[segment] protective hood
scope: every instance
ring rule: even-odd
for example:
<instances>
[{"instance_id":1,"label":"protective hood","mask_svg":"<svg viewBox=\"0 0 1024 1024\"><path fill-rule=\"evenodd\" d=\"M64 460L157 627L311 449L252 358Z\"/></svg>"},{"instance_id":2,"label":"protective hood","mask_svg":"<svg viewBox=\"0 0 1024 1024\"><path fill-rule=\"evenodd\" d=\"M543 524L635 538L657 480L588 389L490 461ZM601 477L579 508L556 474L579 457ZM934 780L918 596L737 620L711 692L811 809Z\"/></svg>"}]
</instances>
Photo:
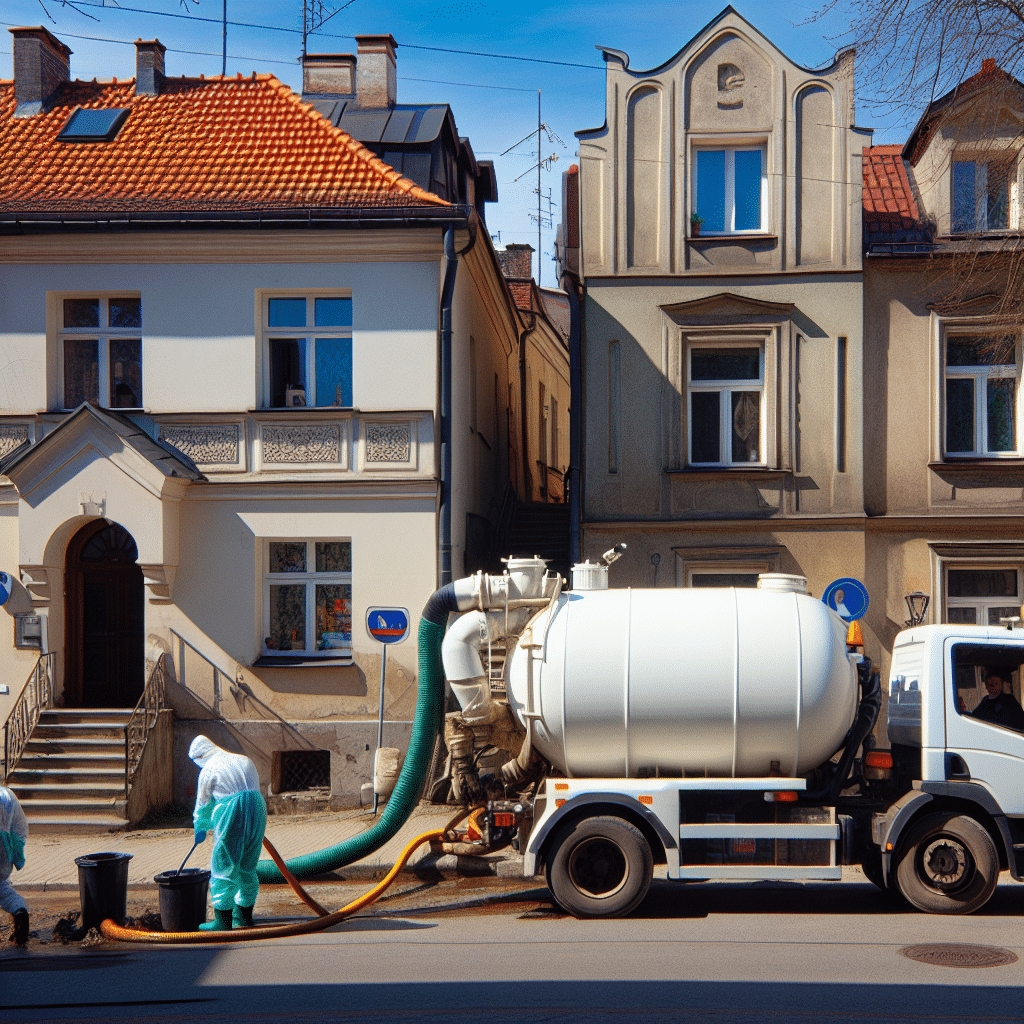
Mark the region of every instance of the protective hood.
<instances>
[{"instance_id":1,"label":"protective hood","mask_svg":"<svg viewBox=\"0 0 1024 1024\"><path fill-rule=\"evenodd\" d=\"M191 760L202 767L215 755L219 753L225 753L221 749L214 744L210 739L203 735L198 735L192 742L189 751L189 756Z\"/></svg>"}]
</instances>

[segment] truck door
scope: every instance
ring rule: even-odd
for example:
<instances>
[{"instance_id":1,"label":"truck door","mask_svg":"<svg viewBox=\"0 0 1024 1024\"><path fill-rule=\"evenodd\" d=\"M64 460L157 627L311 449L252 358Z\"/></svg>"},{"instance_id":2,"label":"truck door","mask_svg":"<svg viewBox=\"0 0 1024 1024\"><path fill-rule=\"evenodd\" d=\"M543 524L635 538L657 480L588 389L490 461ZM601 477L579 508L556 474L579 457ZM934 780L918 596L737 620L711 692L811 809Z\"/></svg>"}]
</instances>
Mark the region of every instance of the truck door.
<instances>
[{"instance_id":1,"label":"truck door","mask_svg":"<svg viewBox=\"0 0 1024 1024\"><path fill-rule=\"evenodd\" d=\"M1006 815L1024 815L1024 712L1020 707L1021 666L1024 662L1024 637L1006 630L1007 641L994 638L982 643L955 639L946 639L944 654L947 775L950 779L965 778L986 785Z\"/></svg>"}]
</instances>

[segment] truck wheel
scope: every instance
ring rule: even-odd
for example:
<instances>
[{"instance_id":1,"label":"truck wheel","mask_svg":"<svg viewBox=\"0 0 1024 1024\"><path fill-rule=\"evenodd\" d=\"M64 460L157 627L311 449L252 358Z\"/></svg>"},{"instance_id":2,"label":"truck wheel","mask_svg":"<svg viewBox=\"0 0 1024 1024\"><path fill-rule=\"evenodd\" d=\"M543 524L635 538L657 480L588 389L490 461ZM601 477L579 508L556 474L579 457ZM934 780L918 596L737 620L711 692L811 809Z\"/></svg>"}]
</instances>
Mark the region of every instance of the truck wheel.
<instances>
[{"instance_id":1,"label":"truck wheel","mask_svg":"<svg viewBox=\"0 0 1024 1024\"><path fill-rule=\"evenodd\" d=\"M555 835L547 860L547 883L557 903L576 918L618 917L626 915L635 909L647 894L653 874L653 859L650 846L640 831L626 820L612 816L596 816L566 827Z\"/></svg>"},{"instance_id":2,"label":"truck wheel","mask_svg":"<svg viewBox=\"0 0 1024 1024\"><path fill-rule=\"evenodd\" d=\"M909 902L922 911L943 914L966 914L977 910L987 902L996 887L1000 868L998 854L990 835L978 822L966 816L948 812L927 816L911 828L901 846L895 873L897 888Z\"/></svg>"}]
</instances>

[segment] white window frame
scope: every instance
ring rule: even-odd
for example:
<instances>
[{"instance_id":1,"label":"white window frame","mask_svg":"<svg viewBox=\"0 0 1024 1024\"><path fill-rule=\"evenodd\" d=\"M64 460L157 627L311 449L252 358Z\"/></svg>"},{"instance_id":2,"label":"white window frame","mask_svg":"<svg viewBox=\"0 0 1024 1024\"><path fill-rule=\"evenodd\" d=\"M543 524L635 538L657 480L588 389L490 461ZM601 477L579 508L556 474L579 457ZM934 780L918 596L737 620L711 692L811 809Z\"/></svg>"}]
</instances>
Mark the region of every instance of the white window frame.
<instances>
[{"instance_id":1,"label":"white window frame","mask_svg":"<svg viewBox=\"0 0 1024 1024\"><path fill-rule=\"evenodd\" d=\"M770 397L766 383L767 379L766 369L768 338L762 334L712 337L691 336L684 339L684 368L686 396L685 407L687 446L686 453L687 465L697 468L765 468L769 465L768 454L768 405ZM759 377L757 381L722 380L693 382L691 373L692 355L695 350L728 349L741 347L759 348ZM759 404L760 416L758 446L759 457L756 461L738 462L732 460L732 407L731 396L734 391L756 391L760 394ZM693 394L715 392L720 395L719 406L719 460L715 462L695 462L693 456Z\"/></svg>"},{"instance_id":2,"label":"white window frame","mask_svg":"<svg viewBox=\"0 0 1024 1024\"><path fill-rule=\"evenodd\" d=\"M54 293L57 334L57 408L70 412L65 403L65 340L97 340L98 386L97 403L99 407L106 409L114 408L110 400L110 340L138 340L140 345L140 404L136 406L119 406L117 411L139 411L145 407L144 371L145 367L143 326L128 328L113 328L108 326L110 318L109 305L111 299L133 298L141 300L141 295L137 290L124 289L115 291ZM64 299L81 300L99 300L99 327L64 327Z\"/></svg>"},{"instance_id":3,"label":"white window frame","mask_svg":"<svg viewBox=\"0 0 1024 1024\"><path fill-rule=\"evenodd\" d=\"M768 183L768 142L763 136L757 139L709 137L705 138L691 138L689 163L691 178L690 200L689 204L690 216L697 211L697 199L699 192L698 163L698 152L721 151L725 152L724 213L725 228L721 231L706 228L702 225L700 231L701 236L720 237L736 234L745 235L771 235L770 214L770 201ZM742 151L761 152L760 227L735 229L735 154Z\"/></svg>"},{"instance_id":4,"label":"white window frame","mask_svg":"<svg viewBox=\"0 0 1024 1024\"><path fill-rule=\"evenodd\" d=\"M986 325L945 325L940 334L940 357L942 369L941 402L941 447L944 457L1001 459L1020 457L1024 424L1021 399L1021 368L1024 361L1024 347L1022 343L1022 332L1004 328L991 328ZM1010 364L950 367L947 363L947 341L958 336L979 336L987 334L1002 336L1016 334L1014 366ZM1005 379L1011 377L1015 380L1015 427L1016 447L1012 450L992 450L988 448L987 397L987 382L991 379ZM970 379L974 381L974 451L949 451L947 445L947 381L952 379Z\"/></svg>"},{"instance_id":5,"label":"white window frame","mask_svg":"<svg viewBox=\"0 0 1024 1024\"><path fill-rule=\"evenodd\" d=\"M261 290L257 292L258 306L258 320L261 331L261 349L264 369L263 376L263 408L316 407L316 372L315 355L317 338L348 338L351 345L353 336L353 326L315 327L315 300L324 298L353 299L352 289L285 289L281 290ZM304 398L290 405L281 406L272 405L273 393L271 340L276 338L289 339L302 339L306 340ZM287 299L303 298L306 302L306 322L304 326L271 327L269 323L270 299ZM319 408L350 408L353 406L337 406L330 404ZM353 350L353 391L355 387L354 372L355 354ZM355 305L353 300L353 321L355 314Z\"/></svg>"},{"instance_id":6,"label":"white window frame","mask_svg":"<svg viewBox=\"0 0 1024 1024\"><path fill-rule=\"evenodd\" d=\"M353 543L351 538L324 537L308 538L271 537L264 539L262 546L263 606L261 651L264 658L287 658L307 660L326 660L351 662L352 656L351 638L348 646L321 651L316 650L316 585L348 585L352 591L352 571L343 572L317 573L315 569L316 543ZM303 639L304 647L285 650L266 647L266 639L270 637L271 619L271 586L276 585L301 585L306 586L305 603L305 621L306 635ZM306 544L306 571L271 573L270 568L270 547L271 543ZM350 623L354 630L354 619L350 608Z\"/></svg>"},{"instance_id":7,"label":"white window frame","mask_svg":"<svg viewBox=\"0 0 1024 1024\"><path fill-rule=\"evenodd\" d=\"M975 609L975 625L989 626L987 611L993 608L1019 608L1024 596L1024 567L1018 564L947 561L944 565L943 579L944 609L944 620L950 622L949 613L953 608ZM1015 572L1017 579L1017 596L1001 598L979 596L975 597L951 597L949 593L949 573L958 570L1000 572Z\"/></svg>"},{"instance_id":8,"label":"white window frame","mask_svg":"<svg viewBox=\"0 0 1024 1024\"><path fill-rule=\"evenodd\" d=\"M782 548L744 547L733 547L724 546L713 548L673 548L676 560L675 586L689 588L693 586L693 576L709 574L757 574L780 572Z\"/></svg>"},{"instance_id":9,"label":"white window frame","mask_svg":"<svg viewBox=\"0 0 1024 1024\"><path fill-rule=\"evenodd\" d=\"M1019 154L1012 152L976 154L960 152L954 155L950 169L950 233L997 232L1017 230L1019 222L1019 190L1018 179L1020 171ZM1007 224L1003 227L988 228L987 182L989 165L1005 163L1010 166L1007 176ZM956 197L955 180L957 164L973 164L975 168L975 203L973 225L968 227L959 226L956 219Z\"/></svg>"}]
</instances>

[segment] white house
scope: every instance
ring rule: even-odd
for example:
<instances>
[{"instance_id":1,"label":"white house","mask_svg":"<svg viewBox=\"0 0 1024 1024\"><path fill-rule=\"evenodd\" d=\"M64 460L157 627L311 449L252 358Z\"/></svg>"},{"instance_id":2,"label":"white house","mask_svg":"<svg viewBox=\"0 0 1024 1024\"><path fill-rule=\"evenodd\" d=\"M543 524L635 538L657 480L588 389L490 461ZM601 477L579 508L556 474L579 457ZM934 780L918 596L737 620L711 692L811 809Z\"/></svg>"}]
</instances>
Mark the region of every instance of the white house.
<instances>
[{"instance_id":1,"label":"white house","mask_svg":"<svg viewBox=\"0 0 1024 1024\"><path fill-rule=\"evenodd\" d=\"M165 77L163 45L139 41L134 80L71 81L68 48L43 28L13 29L15 77L0 84L0 564L14 591L0 612L11 624L0 640L0 719L9 718L40 655L62 709L134 708L155 665L166 671L177 763L199 730L253 756L268 794L313 790L336 806L353 803L372 770L382 646L367 633L367 614L378 607L407 609L412 638L390 649L384 703L387 745L402 746L416 697L415 629L423 603L441 582L461 574L469 517L496 524L509 471L509 438L518 428L520 322L476 206L493 194L491 169L463 160L443 196L413 184L269 75L190 79ZM393 106L394 40L374 36L361 59L385 93L366 102ZM39 768L29 796L45 800L54 775ZM174 797L185 803L193 774L181 772Z\"/></svg>"}]
</instances>

